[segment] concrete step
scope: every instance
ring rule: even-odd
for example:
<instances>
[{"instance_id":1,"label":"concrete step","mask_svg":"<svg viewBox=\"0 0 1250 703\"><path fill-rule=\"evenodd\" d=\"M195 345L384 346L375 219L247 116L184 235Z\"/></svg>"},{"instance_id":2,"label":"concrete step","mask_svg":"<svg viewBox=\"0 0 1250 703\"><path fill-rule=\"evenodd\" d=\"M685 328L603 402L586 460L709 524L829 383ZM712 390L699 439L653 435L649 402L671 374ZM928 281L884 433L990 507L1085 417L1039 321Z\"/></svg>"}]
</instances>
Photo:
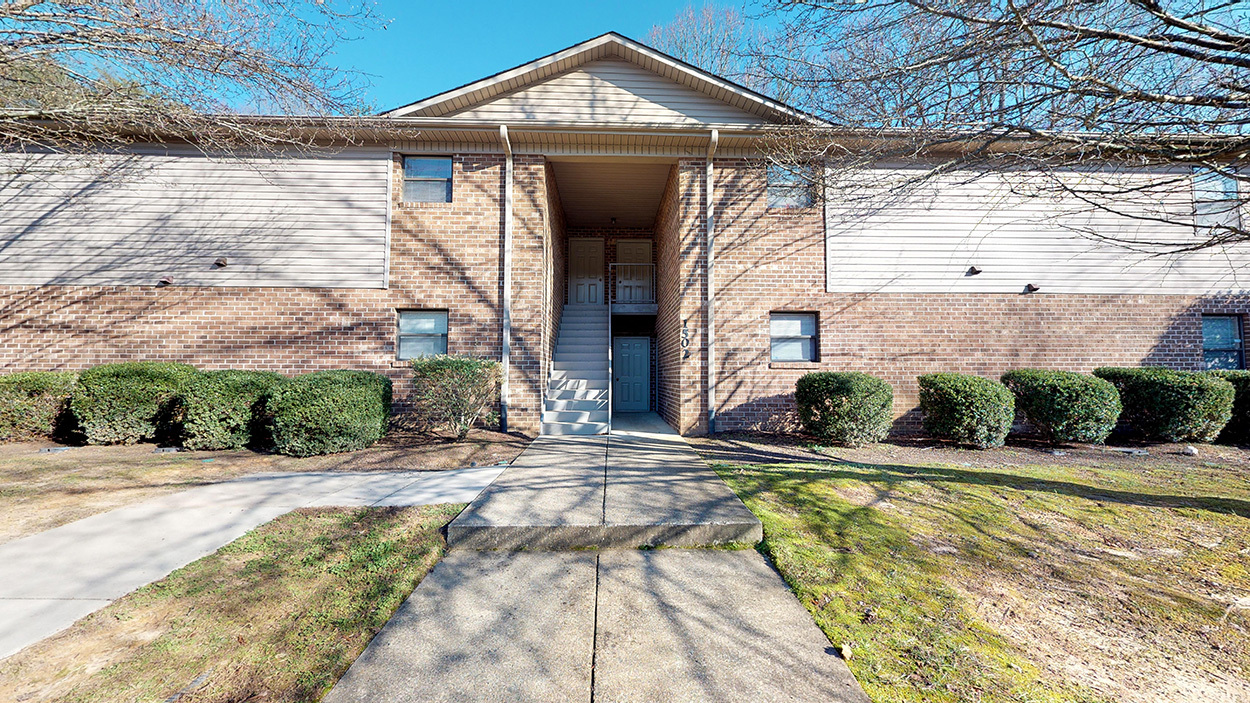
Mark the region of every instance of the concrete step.
<instances>
[{"instance_id":1,"label":"concrete step","mask_svg":"<svg viewBox=\"0 0 1250 703\"><path fill-rule=\"evenodd\" d=\"M548 384L548 393L560 391L579 390L601 390L605 392L608 388L609 384L606 374L603 378L585 379L587 378L550 378Z\"/></svg>"},{"instance_id":2,"label":"concrete step","mask_svg":"<svg viewBox=\"0 0 1250 703\"><path fill-rule=\"evenodd\" d=\"M565 399L559 399L549 398L544 401L544 410L549 411L602 411L606 413L607 409L607 400L605 392L604 397L591 399L579 399L575 398Z\"/></svg>"},{"instance_id":3,"label":"concrete step","mask_svg":"<svg viewBox=\"0 0 1250 703\"><path fill-rule=\"evenodd\" d=\"M553 362L572 362L583 361L598 364L600 363L605 364L607 359L605 350L601 350L590 352L565 352L557 351L553 357Z\"/></svg>"},{"instance_id":4,"label":"concrete step","mask_svg":"<svg viewBox=\"0 0 1250 703\"><path fill-rule=\"evenodd\" d=\"M562 326L557 341L581 339L589 340L596 339L606 341L607 335L607 324L603 325L582 325Z\"/></svg>"},{"instance_id":5,"label":"concrete step","mask_svg":"<svg viewBox=\"0 0 1250 703\"><path fill-rule=\"evenodd\" d=\"M608 379L608 372L605 365L597 369L553 369L550 373L549 381L562 380L600 380L606 383ZM566 362L555 362L558 363L568 363Z\"/></svg>"},{"instance_id":6,"label":"concrete step","mask_svg":"<svg viewBox=\"0 0 1250 703\"><path fill-rule=\"evenodd\" d=\"M606 422L594 422L566 423L560 422L550 423L544 422L541 426L542 435L599 435L607 433L608 427Z\"/></svg>"},{"instance_id":7,"label":"concrete step","mask_svg":"<svg viewBox=\"0 0 1250 703\"><path fill-rule=\"evenodd\" d=\"M594 373L602 373L606 376L608 366L605 358L596 358L594 359L568 360L556 360L552 362L553 371L584 371Z\"/></svg>"},{"instance_id":8,"label":"concrete step","mask_svg":"<svg viewBox=\"0 0 1250 703\"><path fill-rule=\"evenodd\" d=\"M601 401L606 402L608 394L606 387L601 389L592 388L548 389L545 396L549 400L578 400Z\"/></svg>"},{"instance_id":9,"label":"concrete step","mask_svg":"<svg viewBox=\"0 0 1250 703\"><path fill-rule=\"evenodd\" d=\"M565 353L603 353L606 357L607 344L602 342L578 339L571 339L573 340L558 341L555 352L556 354Z\"/></svg>"},{"instance_id":10,"label":"concrete step","mask_svg":"<svg viewBox=\"0 0 1250 703\"><path fill-rule=\"evenodd\" d=\"M550 424L560 424L564 423L575 424L591 423L598 424L606 424L608 420L608 413L606 409L600 410L548 410L542 412L542 422Z\"/></svg>"}]
</instances>

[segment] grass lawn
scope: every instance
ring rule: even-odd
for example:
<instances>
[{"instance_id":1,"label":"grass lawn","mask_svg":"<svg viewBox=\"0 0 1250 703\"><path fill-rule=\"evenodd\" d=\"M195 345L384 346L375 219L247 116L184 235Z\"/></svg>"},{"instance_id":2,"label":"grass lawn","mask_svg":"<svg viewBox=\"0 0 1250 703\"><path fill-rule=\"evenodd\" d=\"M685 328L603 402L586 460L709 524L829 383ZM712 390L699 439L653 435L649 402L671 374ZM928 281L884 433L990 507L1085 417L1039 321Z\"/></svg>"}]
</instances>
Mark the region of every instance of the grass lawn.
<instances>
[{"instance_id":1,"label":"grass lawn","mask_svg":"<svg viewBox=\"0 0 1250 703\"><path fill-rule=\"evenodd\" d=\"M441 529L464 506L440 505L416 508L304 509L286 514L205 557L79 621L69 629L0 662L0 700L115 701L165 701L182 692L181 700L191 702L316 701L341 675L445 551Z\"/></svg>"},{"instance_id":2,"label":"grass lawn","mask_svg":"<svg viewBox=\"0 0 1250 703\"><path fill-rule=\"evenodd\" d=\"M306 458L298 458L246 451L155 453L155 445L73 447L61 453L39 453L40 449L60 446L45 442L0 444L0 544L122 506L199 485L261 472L405 470L437 470L488 464L514 459L528 442L523 438L475 429L464 441L394 431L375 446L361 451Z\"/></svg>"},{"instance_id":3,"label":"grass lawn","mask_svg":"<svg viewBox=\"0 0 1250 703\"><path fill-rule=\"evenodd\" d=\"M1202 446L1197 457L1183 456L1177 447L1151 447L1149 456L1128 456L1097 447L1071 447L1058 454L1027 446L980 452L938 447L886 445L856 450L812 447L744 435L696 441L696 447L765 524L764 549L833 643L850 648L849 666L875 702L915 701L1250 701L1250 453L1232 448Z\"/></svg>"}]
</instances>

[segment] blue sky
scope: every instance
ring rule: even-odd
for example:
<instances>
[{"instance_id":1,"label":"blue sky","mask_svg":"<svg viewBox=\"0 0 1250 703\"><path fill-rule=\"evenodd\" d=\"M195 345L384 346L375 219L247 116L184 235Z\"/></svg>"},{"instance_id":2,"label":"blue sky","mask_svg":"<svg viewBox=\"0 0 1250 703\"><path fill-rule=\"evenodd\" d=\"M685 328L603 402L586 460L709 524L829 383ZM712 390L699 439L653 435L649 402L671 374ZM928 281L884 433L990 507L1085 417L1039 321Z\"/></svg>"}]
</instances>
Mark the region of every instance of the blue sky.
<instances>
[{"instance_id":1,"label":"blue sky","mask_svg":"<svg viewBox=\"0 0 1250 703\"><path fill-rule=\"evenodd\" d=\"M339 47L337 65L370 74L368 98L378 109L387 109L423 98L531 60L608 31L615 31L644 42L651 26L668 22L691 0L631 0L603 3L592 0L554 0L546 2L522 2L463 0L448 2L378 0L379 16L391 20L386 29L366 32L361 39Z\"/></svg>"}]
</instances>

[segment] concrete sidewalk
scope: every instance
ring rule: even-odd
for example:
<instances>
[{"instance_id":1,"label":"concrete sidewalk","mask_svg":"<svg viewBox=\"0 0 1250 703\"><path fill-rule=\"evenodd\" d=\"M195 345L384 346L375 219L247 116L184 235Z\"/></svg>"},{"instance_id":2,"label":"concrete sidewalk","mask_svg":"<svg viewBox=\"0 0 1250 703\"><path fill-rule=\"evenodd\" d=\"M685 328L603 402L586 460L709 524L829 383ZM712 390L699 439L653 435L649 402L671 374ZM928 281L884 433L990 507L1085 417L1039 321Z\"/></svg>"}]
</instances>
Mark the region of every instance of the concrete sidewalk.
<instances>
[{"instance_id":1,"label":"concrete sidewalk","mask_svg":"<svg viewBox=\"0 0 1250 703\"><path fill-rule=\"evenodd\" d=\"M676 433L654 416L618 417L611 436L541 437L448 527L450 552L422 582L325 699L323 703L477 701L795 701L865 703L869 700L822 632L775 571L753 550L697 549L591 550L584 547L668 546L760 540L760 523Z\"/></svg>"},{"instance_id":2,"label":"concrete sidewalk","mask_svg":"<svg viewBox=\"0 0 1250 703\"><path fill-rule=\"evenodd\" d=\"M263 523L296 508L324 506L401 506L470 501L506 467L494 466L432 472L308 473L259 474L196 488L97 515L0 546L0 659L60 630L114 600L216 550Z\"/></svg>"}]
</instances>

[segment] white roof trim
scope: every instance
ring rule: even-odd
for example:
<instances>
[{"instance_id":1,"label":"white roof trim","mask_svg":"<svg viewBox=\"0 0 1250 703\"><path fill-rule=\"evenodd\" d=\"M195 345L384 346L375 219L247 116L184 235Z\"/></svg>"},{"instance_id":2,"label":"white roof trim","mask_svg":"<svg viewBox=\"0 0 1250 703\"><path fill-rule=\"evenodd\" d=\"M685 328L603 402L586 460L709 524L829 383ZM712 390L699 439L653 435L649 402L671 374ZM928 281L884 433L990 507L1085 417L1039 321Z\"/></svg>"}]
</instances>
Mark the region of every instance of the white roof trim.
<instances>
[{"instance_id":1,"label":"white roof trim","mask_svg":"<svg viewBox=\"0 0 1250 703\"><path fill-rule=\"evenodd\" d=\"M815 117L683 62L616 33L611 32L589 40L517 67L384 113L384 117L441 117L488 101L504 93L516 90L598 59L609 57L621 58L723 102L778 123L807 122L822 122Z\"/></svg>"}]
</instances>

